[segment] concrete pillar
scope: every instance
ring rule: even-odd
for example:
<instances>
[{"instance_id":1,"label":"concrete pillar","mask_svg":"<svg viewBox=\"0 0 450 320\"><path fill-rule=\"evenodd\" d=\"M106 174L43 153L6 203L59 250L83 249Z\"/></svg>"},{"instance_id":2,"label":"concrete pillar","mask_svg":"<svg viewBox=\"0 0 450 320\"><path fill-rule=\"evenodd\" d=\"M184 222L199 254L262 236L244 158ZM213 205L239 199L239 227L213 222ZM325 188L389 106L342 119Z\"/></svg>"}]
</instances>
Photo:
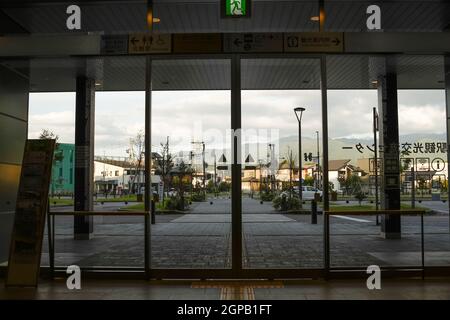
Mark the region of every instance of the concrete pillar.
<instances>
[{"instance_id":1,"label":"concrete pillar","mask_svg":"<svg viewBox=\"0 0 450 320\"><path fill-rule=\"evenodd\" d=\"M400 210L400 168L399 145L398 107L397 90L397 76L395 68L395 57L389 56L381 60L377 79L378 93L379 131L381 170L381 177L380 195L381 209ZM389 239L399 239L401 236L401 219L400 215L383 215L381 221L381 233L384 238Z\"/></svg>"},{"instance_id":2,"label":"concrete pillar","mask_svg":"<svg viewBox=\"0 0 450 320\"><path fill-rule=\"evenodd\" d=\"M74 193L75 211L93 211L94 166L94 132L95 110L95 80L84 76L78 76L76 80L76 105L75 128L75 168ZM74 238L77 240L86 240L91 238L93 231L93 216L80 217L74 217Z\"/></svg>"},{"instance_id":3,"label":"concrete pillar","mask_svg":"<svg viewBox=\"0 0 450 320\"><path fill-rule=\"evenodd\" d=\"M28 61L16 62L0 63L0 126L1 130L0 141L0 249L0 264L6 262L9 254L11 235L16 207L16 200L20 177L23 154L25 142L27 138L28 118L29 78L29 65Z\"/></svg>"}]
</instances>

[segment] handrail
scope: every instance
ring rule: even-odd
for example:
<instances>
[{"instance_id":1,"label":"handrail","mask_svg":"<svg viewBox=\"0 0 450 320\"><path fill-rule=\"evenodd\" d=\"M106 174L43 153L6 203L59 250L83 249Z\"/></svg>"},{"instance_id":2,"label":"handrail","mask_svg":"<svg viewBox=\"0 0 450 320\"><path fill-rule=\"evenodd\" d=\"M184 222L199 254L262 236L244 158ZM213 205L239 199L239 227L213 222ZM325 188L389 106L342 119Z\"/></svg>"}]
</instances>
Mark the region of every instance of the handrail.
<instances>
[{"instance_id":1,"label":"handrail","mask_svg":"<svg viewBox=\"0 0 450 320\"><path fill-rule=\"evenodd\" d=\"M150 256L150 221L151 211L50 211L48 207L47 214L48 212L48 230L50 270L52 279L54 277L55 261L55 217L58 216L143 216L145 219L144 224L145 228L144 233L144 269L146 273L148 278L150 277Z\"/></svg>"},{"instance_id":2,"label":"handrail","mask_svg":"<svg viewBox=\"0 0 450 320\"><path fill-rule=\"evenodd\" d=\"M51 211L47 213L51 216L146 216L150 215L150 211Z\"/></svg>"},{"instance_id":3,"label":"handrail","mask_svg":"<svg viewBox=\"0 0 450 320\"><path fill-rule=\"evenodd\" d=\"M324 261L325 273L327 274L330 270L330 216L337 216L364 215L368 216L379 215L416 215L420 216L421 223L420 227L421 243L421 262L422 280L425 276L425 251L424 228L424 215L427 211L424 209L416 209L398 210L386 209L384 210L370 210L348 211L343 210L331 211L330 210L324 211L324 255L325 253Z\"/></svg>"},{"instance_id":4,"label":"handrail","mask_svg":"<svg viewBox=\"0 0 450 320\"><path fill-rule=\"evenodd\" d=\"M326 216L327 215L335 215L339 216L354 215L376 215L387 214L391 215L395 214L400 215L421 215L427 212L426 211L425 209L409 209L407 210L366 210L348 211L344 210L330 211L331 210L325 211Z\"/></svg>"}]
</instances>

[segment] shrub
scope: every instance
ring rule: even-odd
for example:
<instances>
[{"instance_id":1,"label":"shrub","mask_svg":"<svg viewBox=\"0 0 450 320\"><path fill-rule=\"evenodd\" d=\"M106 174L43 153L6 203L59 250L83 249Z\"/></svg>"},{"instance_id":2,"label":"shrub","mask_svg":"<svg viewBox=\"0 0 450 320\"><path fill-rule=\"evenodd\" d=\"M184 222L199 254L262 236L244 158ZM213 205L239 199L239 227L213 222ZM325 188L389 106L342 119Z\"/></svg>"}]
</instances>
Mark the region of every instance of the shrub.
<instances>
[{"instance_id":1,"label":"shrub","mask_svg":"<svg viewBox=\"0 0 450 320\"><path fill-rule=\"evenodd\" d=\"M223 181L221 182L220 182L218 186L219 192L229 192L231 189L231 184L227 182Z\"/></svg>"},{"instance_id":2,"label":"shrub","mask_svg":"<svg viewBox=\"0 0 450 320\"><path fill-rule=\"evenodd\" d=\"M271 192L265 192L261 194L261 200L264 201L272 201L274 198L275 197L273 193Z\"/></svg>"},{"instance_id":3,"label":"shrub","mask_svg":"<svg viewBox=\"0 0 450 320\"><path fill-rule=\"evenodd\" d=\"M163 208L167 210L186 210L188 207L188 202L185 198L184 201L184 205L181 198L182 197L175 196L173 197L169 197L164 200L164 203Z\"/></svg>"},{"instance_id":4,"label":"shrub","mask_svg":"<svg viewBox=\"0 0 450 320\"><path fill-rule=\"evenodd\" d=\"M359 205L361 205L361 202L367 197L365 193L361 191L360 191L355 194L355 198L359 201Z\"/></svg>"},{"instance_id":5,"label":"shrub","mask_svg":"<svg viewBox=\"0 0 450 320\"><path fill-rule=\"evenodd\" d=\"M205 201L205 195L202 193L195 193L191 195L191 201L194 202L200 202Z\"/></svg>"},{"instance_id":6,"label":"shrub","mask_svg":"<svg viewBox=\"0 0 450 320\"><path fill-rule=\"evenodd\" d=\"M296 197L291 197L291 198L284 196L286 197L280 196L275 196L272 202L273 207L277 210L285 211L288 210L295 210L300 209L300 202L298 198Z\"/></svg>"}]
</instances>

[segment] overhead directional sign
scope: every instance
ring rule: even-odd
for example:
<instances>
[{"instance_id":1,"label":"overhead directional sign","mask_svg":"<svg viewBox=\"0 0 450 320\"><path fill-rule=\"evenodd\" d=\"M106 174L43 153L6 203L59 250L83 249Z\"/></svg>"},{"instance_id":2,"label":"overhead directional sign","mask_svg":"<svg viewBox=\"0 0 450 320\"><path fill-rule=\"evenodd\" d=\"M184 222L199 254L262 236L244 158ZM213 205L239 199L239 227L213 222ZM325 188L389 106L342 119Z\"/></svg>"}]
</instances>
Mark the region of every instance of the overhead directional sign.
<instances>
[{"instance_id":1,"label":"overhead directional sign","mask_svg":"<svg viewBox=\"0 0 450 320\"><path fill-rule=\"evenodd\" d=\"M101 40L101 54L127 54L128 52L128 36L126 35L102 35Z\"/></svg>"},{"instance_id":2,"label":"overhead directional sign","mask_svg":"<svg viewBox=\"0 0 450 320\"><path fill-rule=\"evenodd\" d=\"M221 34L217 33L218 34L213 33L207 34L195 33L197 34L174 34L173 39L173 52L176 53L218 53L222 52L222 41Z\"/></svg>"},{"instance_id":3,"label":"overhead directional sign","mask_svg":"<svg viewBox=\"0 0 450 320\"><path fill-rule=\"evenodd\" d=\"M171 53L171 34L157 34L143 33L141 34L130 34L128 38L128 54L138 54L161 53Z\"/></svg>"},{"instance_id":4,"label":"overhead directional sign","mask_svg":"<svg viewBox=\"0 0 450 320\"><path fill-rule=\"evenodd\" d=\"M287 52L344 52L344 42L343 33L323 32L310 32L308 33L286 33L284 36L284 51Z\"/></svg>"},{"instance_id":5,"label":"overhead directional sign","mask_svg":"<svg viewBox=\"0 0 450 320\"><path fill-rule=\"evenodd\" d=\"M283 48L283 37L281 33L246 33L242 34L224 34L224 51L227 52L282 52Z\"/></svg>"}]
</instances>

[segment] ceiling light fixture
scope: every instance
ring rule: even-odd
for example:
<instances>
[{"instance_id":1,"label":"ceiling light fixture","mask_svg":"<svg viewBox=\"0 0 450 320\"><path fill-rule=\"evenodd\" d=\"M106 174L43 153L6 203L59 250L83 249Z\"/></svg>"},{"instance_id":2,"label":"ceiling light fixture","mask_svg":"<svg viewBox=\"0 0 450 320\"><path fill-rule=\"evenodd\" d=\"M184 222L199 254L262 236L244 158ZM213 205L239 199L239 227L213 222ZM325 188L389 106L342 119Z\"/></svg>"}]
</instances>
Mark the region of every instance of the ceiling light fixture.
<instances>
[{"instance_id":1,"label":"ceiling light fixture","mask_svg":"<svg viewBox=\"0 0 450 320\"><path fill-rule=\"evenodd\" d=\"M318 16L312 16L310 19L311 21L318 22L320 21L320 17Z\"/></svg>"},{"instance_id":2,"label":"ceiling light fixture","mask_svg":"<svg viewBox=\"0 0 450 320\"><path fill-rule=\"evenodd\" d=\"M154 22L155 23L159 23L161 21L160 18L154 17L153 8L153 0L147 0L147 24L149 31L152 31Z\"/></svg>"}]
</instances>

